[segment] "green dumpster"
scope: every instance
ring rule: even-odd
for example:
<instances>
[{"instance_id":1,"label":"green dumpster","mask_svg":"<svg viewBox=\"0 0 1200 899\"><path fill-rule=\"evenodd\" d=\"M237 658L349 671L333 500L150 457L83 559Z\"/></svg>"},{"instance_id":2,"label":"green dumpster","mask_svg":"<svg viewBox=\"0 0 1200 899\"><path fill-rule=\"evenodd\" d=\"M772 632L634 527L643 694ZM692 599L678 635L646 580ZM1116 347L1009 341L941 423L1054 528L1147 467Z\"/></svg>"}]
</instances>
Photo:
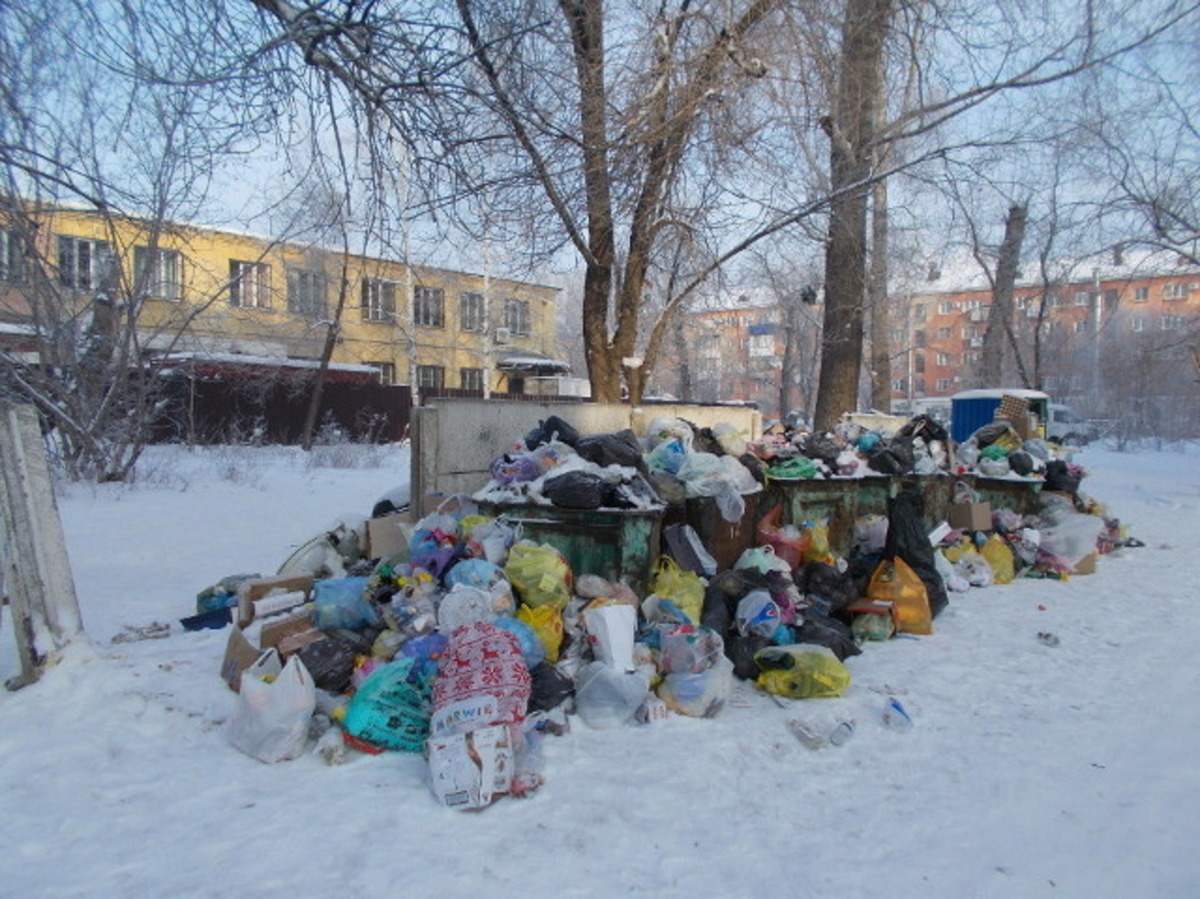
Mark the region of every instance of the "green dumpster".
<instances>
[{"instance_id":1,"label":"green dumpster","mask_svg":"<svg viewBox=\"0 0 1200 899\"><path fill-rule=\"evenodd\" d=\"M613 509L577 510L552 506L479 502L480 513L499 518L520 527L520 538L554 546L567 560L575 576L593 573L610 581L626 583L640 598L649 593L649 585L660 553L663 508L624 510Z\"/></svg>"}]
</instances>

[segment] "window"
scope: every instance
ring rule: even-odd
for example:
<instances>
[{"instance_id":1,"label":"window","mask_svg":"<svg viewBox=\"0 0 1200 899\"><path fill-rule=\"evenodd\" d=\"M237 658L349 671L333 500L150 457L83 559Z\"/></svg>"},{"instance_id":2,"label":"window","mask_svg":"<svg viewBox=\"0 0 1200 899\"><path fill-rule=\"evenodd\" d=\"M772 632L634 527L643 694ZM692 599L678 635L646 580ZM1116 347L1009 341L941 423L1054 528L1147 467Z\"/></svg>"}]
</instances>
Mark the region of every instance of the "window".
<instances>
[{"instance_id":1,"label":"window","mask_svg":"<svg viewBox=\"0 0 1200 899\"><path fill-rule=\"evenodd\" d=\"M1117 289L1105 289L1103 292L1103 302L1104 310L1108 312L1115 311L1118 305L1119 299L1119 293Z\"/></svg>"},{"instance_id":2,"label":"window","mask_svg":"<svg viewBox=\"0 0 1200 899\"><path fill-rule=\"evenodd\" d=\"M417 385L418 389L442 388L444 384L444 370L443 366L418 365L416 370L417 378Z\"/></svg>"},{"instance_id":3,"label":"window","mask_svg":"<svg viewBox=\"0 0 1200 899\"><path fill-rule=\"evenodd\" d=\"M775 342L773 334L751 334L748 339L748 355L751 357L766 357L775 355Z\"/></svg>"},{"instance_id":4,"label":"window","mask_svg":"<svg viewBox=\"0 0 1200 899\"><path fill-rule=\"evenodd\" d=\"M327 279L324 271L293 268L288 270L287 308L290 312L315 318L325 317L326 312L326 301Z\"/></svg>"},{"instance_id":5,"label":"window","mask_svg":"<svg viewBox=\"0 0 1200 899\"><path fill-rule=\"evenodd\" d=\"M939 340L952 339L952 327L939 327L937 330L937 336Z\"/></svg>"},{"instance_id":6,"label":"window","mask_svg":"<svg viewBox=\"0 0 1200 899\"><path fill-rule=\"evenodd\" d=\"M945 391L950 389L951 385L951 379L947 378L939 378L936 382L936 389L939 391Z\"/></svg>"},{"instance_id":7,"label":"window","mask_svg":"<svg viewBox=\"0 0 1200 899\"><path fill-rule=\"evenodd\" d=\"M898 392L904 392L907 388L907 379L903 378L892 380L892 390Z\"/></svg>"},{"instance_id":8,"label":"window","mask_svg":"<svg viewBox=\"0 0 1200 899\"><path fill-rule=\"evenodd\" d=\"M926 318L926 304L922 302L914 304L912 314L912 318L914 322L924 322Z\"/></svg>"},{"instance_id":9,"label":"window","mask_svg":"<svg viewBox=\"0 0 1200 899\"><path fill-rule=\"evenodd\" d=\"M963 328L963 338L969 340L980 338L980 328L976 325L968 325Z\"/></svg>"},{"instance_id":10,"label":"window","mask_svg":"<svg viewBox=\"0 0 1200 899\"><path fill-rule=\"evenodd\" d=\"M387 281L379 279L362 279L361 306L362 317L363 321L382 322L390 322L394 320L395 314L395 302L397 283L393 281Z\"/></svg>"},{"instance_id":11,"label":"window","mask_svg":"<svg viewBox=\"0 0 1200 899\"><path fill-rule=\"evenodd\" d=\"M180 279L180 255L178 251L144 246L134 246L134 286L141 296L176 301L181 297Z\"/></svg>"},{"instance_id":12,"label":"window","mask_svg":"<svg viewBox=\"0 0 1200 899\"><path fill-rule=\"evenodd\" d=\"M14 228L0 228L0 280L15 283L22 283L25 279L24 251L25 247L25 242L23 234Z\"/></svg>"},{"instance_id":13,"label":"window","mask_svg":"<svg viewBox=\"0 0 1200 899\"><path fill-rule=\"evenodd\" d=\"M1074 297L1074 302L1075 306L1088 306L1090 301L1090 292L1085 290L1080 290L1075 292Z\"/></svg>"},{"instance_id":14,"label":"window","mask_svg":"<svg viewBox=\"0 0 1200 899\"><path fill-rule=\"evenodd\" d=\"M75 289L93 289L99 286L102 273L102 266L110 253L110 247L107 241L91 240L59 235L58 240L58 255L59 281L62 286Z\"/></svg>"},{"instance_id":15,"label":"window","mask_svg":"<svg viewBox=\"0 0 1200 899\"><path fill-rule=\"evenodd\" d=\"M1148 301L1148 297L1149 291L1147 287L1139 287L1134 290L1133 298L1134 302L1144 302Z\"/></svg>"},{"instance_id":16,"label":"window","mask_svg":"<svg viewBox=\"0 0 1200 899\"><path fill-rule=\"evenodd\" d=\"M230 260L230 297L231 305L246 308L269 308L269 266L264 263Z\"/></svg>"},{"instance_id":17,"label":"window","mask_svg":"<svg viewBox=\"0 0 1200 899\"><path fill-rule=\"evenodd\" d=\"M508 328L511 334L515 336L527 336L531 333L529 306L528 300L509 299L504 302L504 326Z\"/></svg>"},{"instance_id":18,"label":"window","mask_svg":"<svg viewBox=\"0 0 1200 899\"><path fill-rule=\"evenodd\" d=\"M925 358L923 354L918 353L914 355L914 371L917 373L925 373Z\"/></svg>"},{"instance_id":19,"label":"window","mask_svg":"<svg viewBox=\"0 0 1200 899\"><path fill-rule=\"evenodd\" d=\"M1047 295L1045 305L1049 308L1058 307L1060 304L1060 298L1058 292L1052 292Z\"/></svg>"},{"instance_id":20,"label":"window","mask_svg":"<svg viewBox=\"0 0 1200 899\"><path fill-rule=\"evenodd\" d=\"M923 329L914 331L914 345L919 348L924 348L926 344L926 333Z\"/></svg>"},{"instance_id":21,"label":"window","mask_svg":"<svg viewBox=\"0 0 1200 899\"><path fill-rule=\"evenodd\" d=\"M956 310L956 304L952 301L941 301L938 305L938 314L954 314Z\"/></svg>"},{"instance_id":22,"label":"window","mask_svg":"<svg viewBox=\"0 0 1200 899\"><path fill-rule=\"evenodd\" d=\"M937 353L937 364L940 366L949 366L953 364L951 355L948 353Z\"/></svg>"},{"instance_id":23,"label":"window","mask_svg":"<svg viewBox=\"0 0 1200 899\"><path fill-rule=\"evenodd\" d=\"M1087 319L1074 322L1074 333L1083 333L1091 331L1091 322Z\"/></svg>"},{"instance_id":24,"label":"window","mask_svg":"<svg viewBox=\"0 0 1200 899\"><path fill-rule=\"evenodd\" d=\"M460 388L466 390L482 392L484 383L483 378L483 369L477 368L462 368L460 371Z\"/></svg>"},{"instance_id":25,"label":"window","mask_svg":"<svg viewBox=\"0 0 1200 899\"><path fill-rule=\"evenodd\" d=\"M1186 300L1188 296L1190 285L1182 282L1170 283L1163 285L1162 296L1164 301L1177 301Z\"/></svg>"},{"instance_id":26,"label":"window","mask_svg":"<svg viewBox=\"0 0 1200 899\"><path fill-rule=\"evenodd\" d=\"M413 309L413 323L420 326L436 328L444 328L444 290L437 288L419 286L414 288Z\"/></svg>"},{"instance_id":27,"label":"window","mask_svg":"<svg viewBox=\"0 0 1200 899\"><path fill-rule=\"evenodd\" d=\"M461 331L477 333L482 332L485 324L484 307L484 298L482 294L476 293L462 293L460 297L459 326Z\"/></svg>"},{"instance_id":28,"label":"window","mask_svg":"<svg viewBox=\"0 0 1200 899\"><path fill-rule=\"evenodd\" d=\"M965 301L964 306L967 310L972 311L983 309L983 301L979 299L972 299Z\"/></svg>"},{"instance_id":29,"label":"window","mask_svg":"<svg viewBox=\"0 0 1200 899\"><path fill-rule=\"evenodd\" d=\"M1130 327L1132 332L1143 332L1145 329L1145 317L1138 315L1140 316L1133 316L1130 321Z\"/></svg>"},{"instance_id":30,"label":"window","mask_svg":"<svg viewBox=\"0 0 1200 899\"><path fill-rule=\"evenodd\" d=\"M1163 315L1161 322L1161 326L1162 330L1166 331L1181 330L1184 326L1184 317L1179 315Z\"/></svg>"},{"instance_id":31,"label":"window","mask_svg":"<svg viewBox=\"0 0 1200 899\"><path fill-rule=\"evenodd\" d=\"M395 383L395 366L393 362L377 361L367 361L366 364L379 370L381 384L390 385Z\"/></svg>"}]
</instances>

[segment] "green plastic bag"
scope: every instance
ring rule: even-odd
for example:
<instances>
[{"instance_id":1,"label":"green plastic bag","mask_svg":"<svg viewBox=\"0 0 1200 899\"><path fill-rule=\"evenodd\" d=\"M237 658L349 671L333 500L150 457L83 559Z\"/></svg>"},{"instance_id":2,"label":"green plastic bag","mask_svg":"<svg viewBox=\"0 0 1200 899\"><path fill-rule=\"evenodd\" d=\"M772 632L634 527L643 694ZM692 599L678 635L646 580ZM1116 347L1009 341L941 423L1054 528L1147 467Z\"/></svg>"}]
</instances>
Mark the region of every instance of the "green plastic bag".
<instances>
[{"instance_id":1,"label":"green plastic bag","mask_svg":"<svg viewBox=\"0 0 1200 899\"><path fill-rule=\"evenodd\" d=\"M798 456L770 467L768 473L770 477L781 479L811 479L817 475L817 465L812 459L802 456Z\"/></svg>"},{"instance_id":2,"label":"green plastic bag","mask_svg":"<svg viewBox=\"0 0 1200 899\"><path fill-rule=\"evenodd\" d=\"M561 611L570 600L573 583L573 575L568 562L558 549L548 544L534 544L519 543L512 546L504 570L506 576L522 602L533 609L546 604Z\"/></svg>"},{"instance_id":3,"label":"green plastic bag","mask_svg":"<svg viewBox=\"0 0 1200 899\"><path fill-rule=\"evenodd\" d=\"M765 692L796 699L840 696L850 685L852 674L829 647L816 644L794 644L785 646L767 646L754 653L754 660L760 671L756 682Z\"/></svg>"}]
</instances>

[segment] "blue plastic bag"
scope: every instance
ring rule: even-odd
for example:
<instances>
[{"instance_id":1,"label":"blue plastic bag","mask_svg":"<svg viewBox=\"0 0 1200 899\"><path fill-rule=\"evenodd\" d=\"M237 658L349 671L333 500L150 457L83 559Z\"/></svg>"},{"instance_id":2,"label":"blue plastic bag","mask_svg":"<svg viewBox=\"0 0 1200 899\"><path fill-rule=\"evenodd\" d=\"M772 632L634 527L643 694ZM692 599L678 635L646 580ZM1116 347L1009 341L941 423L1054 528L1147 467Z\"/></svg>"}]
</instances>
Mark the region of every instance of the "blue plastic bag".
<instances>
[{"instance_id":1,"label":"blue plastic bag","mask_svg":"<svg viewBox=\"0 0 1200 899\"><path fill-rule=\"evenodd\" d=\"M321 630L348 629L355 630L379 623L379 613L366 597L368 577L345 577L316 581L313 586L313 618L315 626Z\"/></svg>"}]
</instances>

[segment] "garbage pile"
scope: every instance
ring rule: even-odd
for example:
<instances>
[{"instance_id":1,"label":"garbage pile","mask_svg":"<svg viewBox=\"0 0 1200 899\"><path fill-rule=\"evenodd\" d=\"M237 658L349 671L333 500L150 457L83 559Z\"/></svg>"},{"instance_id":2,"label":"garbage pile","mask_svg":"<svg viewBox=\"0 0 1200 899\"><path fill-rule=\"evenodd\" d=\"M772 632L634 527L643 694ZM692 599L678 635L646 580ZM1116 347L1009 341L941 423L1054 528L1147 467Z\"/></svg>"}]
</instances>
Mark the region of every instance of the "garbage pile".
<instances>
[{"instance_id":1,"label":"garbage pile","mask_svg":"<svg viewBox=\"0 0 1200 899\"><path fill-rule=\"evenodd\" d=\"M678 419L655 420L640 440L631 431L585 436L554 416L493 461L488 483L472 496L456 495L416 521L401 511L340 523L293 554L275 576L233 575L200 592L192 627L234 623L221 672L239 699L227 733L233 746L266 763L295 758L312 747L332 765L355 753L410 752L425 755L433 795L447 807L477 810L503 796L528 797L544 782L543 741L568 730L574 720L595 728L648 725L674 714L702 718L719 715L739 679L782 701L841 696L853 679L845 660L899 634L928 635L952 593L1011 581L1018 576L1064 577L1088 572L1097 555L1137 542L1078 486L1085 472L1060 460L1045 460L1043 502L1034 516L989 507L965 481L955 485L955 519L928 531L919 494L907 489L888 499L887 513L857 517L850 554L840 558L829 543L829 520L785 525L779 503L761 511L745 502L787 464L811 462L817 476L845 476L854 460L874 471L948 470L946 433L922 417L892 438L870 441L866 433L790 434L779 431L750 442L729 428L700 429ZM681 497L708 497L728 522L754 515L753 537L730 565L722 567L690 521L663 527L661 545L651 546L642 592L603 570L582 570L549 540L532 539L501 509L548 505L599 516L618 510L664 511ZM911 719L892 697L891 726L911 726ZM790 724L805 745L824 744L798 720Z\"/></svg>"}]
</instances>

